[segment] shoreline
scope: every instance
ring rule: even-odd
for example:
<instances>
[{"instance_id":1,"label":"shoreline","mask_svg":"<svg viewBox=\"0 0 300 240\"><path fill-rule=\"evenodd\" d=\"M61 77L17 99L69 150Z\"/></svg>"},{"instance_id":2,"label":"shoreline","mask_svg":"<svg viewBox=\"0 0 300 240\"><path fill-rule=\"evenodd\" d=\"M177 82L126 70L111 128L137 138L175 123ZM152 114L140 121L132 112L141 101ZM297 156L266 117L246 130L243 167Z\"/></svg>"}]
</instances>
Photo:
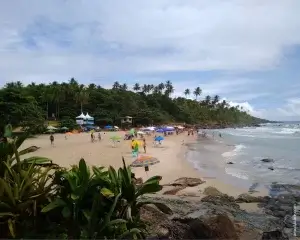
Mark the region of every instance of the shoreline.
<instances>
[{"instance_id":1,"label":"shoreline","mask_svg":"<svg viewBox=\"0 0 300 240\"><path fill-rule=\"evenodd\" d=\"M205 188L210 186L216 188L223 193L234 196L249 192L247 187L239 186L235 186L234 181L225 181L222 178L209 176L207 172L196 169L189 160L187 155L190 150L190 145L198 142L198 135L188 136L185 133L177 135L167 136L161 147L152 147L153 136L146 137L147 145L147 154L159 159L160 163L150 166L148 174L143 168L131 168L137 178L141 177L144 181L149 178L155 175L162 176L161 184L166 185L182 177L200 178L207 182L194 187L188 187L178 192L178 194L196 196L201 197ZM35 156L41 156L50 158L56 163L64 167L68 167L73 164L77 164L80 158L84 158L88 165L94 165L107 167L112 166L117 168L122 166L122 156L124 156L125 161L128 165L135 159L131 157L130 141L121 140L117 147L113 149L110 137L117 134L121 136L122 133L102 132L103 139L99 142L91 143L89 134L85 133L70 135L66 141L64 134L55 134L55 145L51 147L48 135L42 135L25 141L23 148L34 145L41 148L35 152L24 155L24 157ZM226 163L221 158L221 151L230 149L229 147L211 140L200 140L200 142L208 141L206 147L210 147L211 152L207 151L203 151L203 155L199 162L211 161L217 163L215 164L220 167L220 171L214 170L218 176ZM255 192L254 195L267 195L267 192ZM140 149L140 154L143 154L143 149ZM163 192L169 189L164 187ZM216 151L215 155L210 153Z\"/></svg>"}]
</instances>

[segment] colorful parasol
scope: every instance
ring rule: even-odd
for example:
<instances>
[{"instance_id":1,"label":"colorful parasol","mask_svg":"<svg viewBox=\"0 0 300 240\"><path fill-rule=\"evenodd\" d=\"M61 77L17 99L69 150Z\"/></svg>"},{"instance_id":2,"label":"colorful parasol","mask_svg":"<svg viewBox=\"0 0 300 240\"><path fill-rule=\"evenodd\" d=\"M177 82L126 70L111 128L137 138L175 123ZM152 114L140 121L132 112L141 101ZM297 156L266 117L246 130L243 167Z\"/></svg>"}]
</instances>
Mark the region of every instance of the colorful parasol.
<instances>
[{"instance_id":1,"label":"colorful parasol","mask_svg":"<svg viewBox=\"0 0 300 240\"><path fill-rule=\"evenodd\" d=\"M117 141L121 139L121 137L119 136L113 136L109 138L112 139L110 140Z\"/></svg>"},{"instance_id":2,"label":"colorful parasol","mask_svg":"<svg viewBox=\"0 0 300 240\"><path fill-rule=\"evenodd\" d=\"M157 158L150 156L144 155L139 156L134 162L132 162L130 166L133 167L148 167L148 166L156 164L160 162Z\"/></svg>"}]
</instances>

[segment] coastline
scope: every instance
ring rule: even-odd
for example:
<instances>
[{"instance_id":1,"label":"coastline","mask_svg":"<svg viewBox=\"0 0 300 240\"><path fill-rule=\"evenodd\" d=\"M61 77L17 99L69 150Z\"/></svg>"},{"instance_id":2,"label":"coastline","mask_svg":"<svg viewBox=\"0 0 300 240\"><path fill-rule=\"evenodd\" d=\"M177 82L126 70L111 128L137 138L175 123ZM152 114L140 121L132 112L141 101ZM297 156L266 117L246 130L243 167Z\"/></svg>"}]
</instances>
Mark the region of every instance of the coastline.
<instances>
[{"instance_id":1,"label":"coastline","mask_svg":"<svg viewBox=\"0 0 300 240\"><path fill-rule=\"evenodd\" d=\"M198 135L188 136L184 133L179 135L167 136L161 147L152 147L153 136L146 137L147 145L147 154L159 159L160 163L153 165L149 167L149 172L145 172L144 168L131 168L137 178L141 177L145 180L155 175L162 176L161 184L167 185L182 177L199 178L206 182L194 187L188 187L178 192L179 195L202 197L204 189L209 186L217 188L221 192L235 197L243 193L247 193L250 186L239 184L234 184L236 180L227 175L224 170L226 164L221 155L224 152L231 150L232 146L226 146L226 144L219 143L211 139L198 139ZM110 137L117 134L121 136L121 133L106 132L102 134L102 141L91 143L89 134L84 133L71 135L66 141L63 134L55 134L55 145L51 147L48 135L42 135L35 138L29 139L25 142L23 148L34 145L41 148L38 151L27 154L23 157L33 156L37 155L47 157L62 166L67 167L78 162L83 157L89 165L112 166L117 168L123 165L121 159L124 155L125 162L129 165L134 159L131 155L130 141L121 140L117 147L113 149ZM197 143L199 147L199 142L202 143L200 162L204 163L208 161L215 164L216 168L209 173L208 171L196 169L189 160L187 155L191 152L191 146ZM253 195L267 195L267 191L258 191ZM171 187L165 186L161 193L167 191ZM143 154L143 149L140 149L140 154Z\"/></svg>"}]
</instances>

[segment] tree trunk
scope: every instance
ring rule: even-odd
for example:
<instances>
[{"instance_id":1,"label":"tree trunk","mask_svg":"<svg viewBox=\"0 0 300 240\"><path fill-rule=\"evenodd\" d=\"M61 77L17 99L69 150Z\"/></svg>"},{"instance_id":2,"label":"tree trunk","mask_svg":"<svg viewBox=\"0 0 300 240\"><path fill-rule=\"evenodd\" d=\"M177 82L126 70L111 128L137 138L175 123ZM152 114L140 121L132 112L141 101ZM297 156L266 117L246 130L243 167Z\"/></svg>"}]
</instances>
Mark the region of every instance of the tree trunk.
<instances>
[{"instance_id":1,"label":"tree trunk","mask_svg":"<svg viewBox=\"0 0 300 240\"><path fill-rule=\"evenodd\" d=\"M48 120L49 116L48 118L49 114L48 116L49 110L49 104L47 100L47 107L46 120Z\"/></svg>"},{"instance_id":2,"label":"tree trunk","mask_svg":"<svg viewBox=\"0 0 300 240\"><path fill-rule=\"evenodd\" d=\"M81 101L81 113L83 113L83 105Z\"/></svg>"}]
</instances>

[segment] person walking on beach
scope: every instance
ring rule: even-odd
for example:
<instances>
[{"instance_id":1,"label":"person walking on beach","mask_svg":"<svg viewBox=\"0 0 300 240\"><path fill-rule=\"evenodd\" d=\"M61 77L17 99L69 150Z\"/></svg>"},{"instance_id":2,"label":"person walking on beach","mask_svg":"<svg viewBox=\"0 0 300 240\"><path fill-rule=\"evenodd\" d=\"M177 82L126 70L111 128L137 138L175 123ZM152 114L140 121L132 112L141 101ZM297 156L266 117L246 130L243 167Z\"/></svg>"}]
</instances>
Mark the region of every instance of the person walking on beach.
<instances>
[{"instance_id":1,"label":"person walking on beach","mask_svg":"<svg viewBox=\"0 0 300 240\"><path fill-rule=\"evenodd\" d=\"M91 142L93 143L95 138L94 135L93 131L92 133L91 131Z\"/></svg>"},{"instance_id":2,"label":"person walking on beach","mask_svg":"<svg viewBox=\"0 0 300 240\"><path fill-rule=\"evenodd\" d=\"M52 146L54 143L54 138L53 134L50 135L50 140Z\"/></svg>"},{"instance_id":3,"label":"person walking on beach","mask_svg":"<svg viewBox=\"0 0 300 240\"><path fill-rule=\"evenodd\" d=\"M101 141L101 133L99 131L98 136L98 141Z\"/></svg>"},{"instance_id":4,"label":"person walking on beach","mask_svg":"<svg viewBox=\"0 0 300 240\"><path fill-rule=\"evenodd\" d=\"M146 153L146 140L144 136L142 140L143 142L144 153Z\"/></svg>"}]
</instances>

